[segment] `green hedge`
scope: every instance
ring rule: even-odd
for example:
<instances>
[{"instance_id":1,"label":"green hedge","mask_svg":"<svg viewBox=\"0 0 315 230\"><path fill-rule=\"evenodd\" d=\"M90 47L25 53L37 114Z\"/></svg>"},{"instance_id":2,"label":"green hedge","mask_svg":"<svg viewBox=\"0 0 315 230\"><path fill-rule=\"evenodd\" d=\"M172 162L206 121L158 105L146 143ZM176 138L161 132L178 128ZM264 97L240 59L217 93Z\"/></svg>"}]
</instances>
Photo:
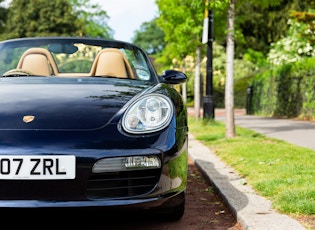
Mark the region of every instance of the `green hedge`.
<instances>
[{"instance_id":1,"label":"green hedge","mask_svg":"<svg viewBox=\"0 0 315 230\"><path fill-rule=\"evenodd\" d=\"M250 100L247 99L247 104L246 108L253 114L277 117L291 118L298 117L302 119L306 119L311 120L315 118L315 58L307 58L302 61L279 66L257 75L252 79L251 86L251 94L246 96L250 97Z\"/></svg>"}]
</instances>

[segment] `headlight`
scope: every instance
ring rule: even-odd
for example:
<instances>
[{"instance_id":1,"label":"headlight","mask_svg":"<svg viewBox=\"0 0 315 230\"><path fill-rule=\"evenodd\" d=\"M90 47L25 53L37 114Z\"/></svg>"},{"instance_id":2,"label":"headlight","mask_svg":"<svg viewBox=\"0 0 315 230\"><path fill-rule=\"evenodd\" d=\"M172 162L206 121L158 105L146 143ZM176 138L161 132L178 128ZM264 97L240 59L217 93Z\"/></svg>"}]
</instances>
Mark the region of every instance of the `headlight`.
<instances>
[{"instance_id":1,"label":"headlight","mask_svg":"<svg viewBox=\"0 0 315 230\"><path fill-rule=\"evenodd\" d=\"M169 98L163 95L157 94L151 94L143 97L139 99L129 107L123 117L122 124L123 128L128 132L133 133L145 133L154 132L162 129L166 127L170 123L172 116L173 112L173 108L172 103Z\"/></svg>"}]
</instances>

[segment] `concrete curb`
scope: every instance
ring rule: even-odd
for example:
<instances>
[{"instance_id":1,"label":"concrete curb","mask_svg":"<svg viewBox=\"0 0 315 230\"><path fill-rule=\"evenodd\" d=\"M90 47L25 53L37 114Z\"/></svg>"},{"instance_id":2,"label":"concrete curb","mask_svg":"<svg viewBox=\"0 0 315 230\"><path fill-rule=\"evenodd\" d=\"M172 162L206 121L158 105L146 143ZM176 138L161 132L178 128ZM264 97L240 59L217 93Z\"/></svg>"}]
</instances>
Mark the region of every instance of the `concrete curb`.
<instances>
[{"instance_id":1,"label":"concrete curb","mask_svg":"<svg viewBox=\"0 0 315 230\"><path fill-rule=\"evenodd\" d=\"M190 158L205 176L217 191L218 193L233 213L244 230L306 230L297 220L293 219L286 215L277 213L276 211L272 209L270 201L256 194L252 188L244 183L244 179L237 174L234 169L228 166L212 153L209 148L205 146L199 141L195 140L193 136L189 133L188 148L188 153Z\"/></svg>"}]
</instances>

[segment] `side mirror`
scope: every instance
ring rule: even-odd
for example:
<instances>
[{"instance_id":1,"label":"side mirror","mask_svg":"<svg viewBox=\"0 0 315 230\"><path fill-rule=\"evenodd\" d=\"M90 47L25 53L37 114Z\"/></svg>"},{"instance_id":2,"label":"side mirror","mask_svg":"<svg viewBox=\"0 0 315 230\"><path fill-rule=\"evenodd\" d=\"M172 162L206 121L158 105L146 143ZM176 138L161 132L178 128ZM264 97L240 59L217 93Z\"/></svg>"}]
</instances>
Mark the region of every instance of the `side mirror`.
<instances>
[{"instance_id":1,"label":"side mirror","mask_svg":"<svg viewBox=\"0 0 315 230\"><path fill-rule=\"evenodd\" d=\"M183 73L179 71L173 70L165 70L161 76L162 82L169 84L179 84L185 82L187 80L187 76Z\"/></svg>"}]
</instances>

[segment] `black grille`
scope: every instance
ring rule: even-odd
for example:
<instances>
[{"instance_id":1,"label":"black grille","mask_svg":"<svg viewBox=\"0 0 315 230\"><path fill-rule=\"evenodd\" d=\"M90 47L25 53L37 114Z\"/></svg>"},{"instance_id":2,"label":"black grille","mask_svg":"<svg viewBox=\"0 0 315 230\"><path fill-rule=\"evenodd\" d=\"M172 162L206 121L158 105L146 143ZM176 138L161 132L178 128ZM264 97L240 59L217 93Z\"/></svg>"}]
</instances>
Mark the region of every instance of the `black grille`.
<instances>
[{"instance_id":1,"label":"black grille","mask_svg":"<svg viewBox=\"0 0 315 230\"><path fill-rule=\"evenodd\" d=\"M158 182L161 169L151 169L149 170L126 171L94 174L89 178L87 189L87 196L92 199L112 198L136 196L148 193L153 189Z\"/></svg>"}]
</instances>

